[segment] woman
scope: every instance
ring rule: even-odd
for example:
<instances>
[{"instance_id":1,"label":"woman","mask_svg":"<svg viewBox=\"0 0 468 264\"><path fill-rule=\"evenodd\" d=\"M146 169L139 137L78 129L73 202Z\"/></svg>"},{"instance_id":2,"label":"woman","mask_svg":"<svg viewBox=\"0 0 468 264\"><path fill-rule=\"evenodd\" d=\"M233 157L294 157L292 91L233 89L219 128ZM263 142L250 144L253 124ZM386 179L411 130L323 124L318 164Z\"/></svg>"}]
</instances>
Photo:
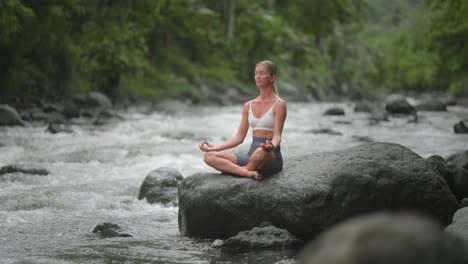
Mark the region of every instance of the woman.
<instances>
[{"instance_id":1,"label":"woman","mask_svg":"<svg viewBox=\"0 0 468 264\"><path fill-rule=\"evenodd\" d=\"M260 89L260 95L256 98L243 104L242 117L241 122L236 134L231 138L219 146L215 146L205 141L199 146L201 150L205 152L204 160L206 164L220 171L246 177L251 177L257 180L261 180L263 175L269 175L281 171L283 163L280 147L282 132L287 113L286 103L278 95L276 88L275 82L277 78L277 67L272 61L262 61L256 65L255 72L255 79L257 87ZM223 151L235 147L243 143L249 128L249 124L252 128L253 139L248 154L235 154Z\"/></svg>"}]
</instances>

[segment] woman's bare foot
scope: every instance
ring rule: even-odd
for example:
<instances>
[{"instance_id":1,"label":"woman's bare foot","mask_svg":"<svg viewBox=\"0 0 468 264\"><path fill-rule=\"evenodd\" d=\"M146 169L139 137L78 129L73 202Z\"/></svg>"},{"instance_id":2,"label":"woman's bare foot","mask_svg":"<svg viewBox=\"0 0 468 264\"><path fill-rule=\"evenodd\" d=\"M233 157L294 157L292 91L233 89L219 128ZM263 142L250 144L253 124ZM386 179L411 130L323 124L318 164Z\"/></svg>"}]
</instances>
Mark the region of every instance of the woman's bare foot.
<instances>
[{"instance_id":1,"label":"woman's bare foot","mask_svg":"<svg viewBox=\"0 0 468 264\"><path fill-rule=\"evenodd\" d=\"M257 171L249 171L248 173L248 177L254 178L256 180L260 180L262 179L262 175Z\"/></svg>"}]
</instances>

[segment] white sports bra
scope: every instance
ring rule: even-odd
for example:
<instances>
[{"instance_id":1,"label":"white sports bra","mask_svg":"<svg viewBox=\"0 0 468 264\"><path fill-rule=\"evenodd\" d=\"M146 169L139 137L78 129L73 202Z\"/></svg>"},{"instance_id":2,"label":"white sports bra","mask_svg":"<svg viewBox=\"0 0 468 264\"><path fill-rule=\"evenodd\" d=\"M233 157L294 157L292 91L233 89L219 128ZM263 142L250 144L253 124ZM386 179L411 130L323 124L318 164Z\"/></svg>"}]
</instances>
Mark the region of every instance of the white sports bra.
<instances>
[{"instance_id":1,"label":"white sports bra","mask_svg":"<svg viewBox=\"0 0 468 264\"><path fill-rule=\"evenodd\" d=\"M274 131L274 116L273 109L279 99L277 99L273 105L271 107L262 117L258 118L255 117L252 111L252 101L250 101L250 106L248 120L249 124L252 128L252 130L261 130Z\"/></svg>"}]
</instances>

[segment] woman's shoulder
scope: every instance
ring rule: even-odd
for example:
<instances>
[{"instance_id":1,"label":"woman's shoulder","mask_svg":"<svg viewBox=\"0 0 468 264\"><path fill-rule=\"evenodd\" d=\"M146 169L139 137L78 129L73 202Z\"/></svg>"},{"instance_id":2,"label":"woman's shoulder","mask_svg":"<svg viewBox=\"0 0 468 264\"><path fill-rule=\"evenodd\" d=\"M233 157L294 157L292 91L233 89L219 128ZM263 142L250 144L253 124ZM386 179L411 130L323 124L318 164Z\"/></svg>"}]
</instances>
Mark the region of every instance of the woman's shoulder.
<instances>
[{"instance_id":1,"label":"woman's shoulder","mask_svg":"<svg viewBox=\"0 0 468 264\"><path fill-rule=\"evenodd\" d=\"M286 106L286 101L282 98L278 96L277 98L276 105L279 105Z\"/></svg>"}]
</instances>

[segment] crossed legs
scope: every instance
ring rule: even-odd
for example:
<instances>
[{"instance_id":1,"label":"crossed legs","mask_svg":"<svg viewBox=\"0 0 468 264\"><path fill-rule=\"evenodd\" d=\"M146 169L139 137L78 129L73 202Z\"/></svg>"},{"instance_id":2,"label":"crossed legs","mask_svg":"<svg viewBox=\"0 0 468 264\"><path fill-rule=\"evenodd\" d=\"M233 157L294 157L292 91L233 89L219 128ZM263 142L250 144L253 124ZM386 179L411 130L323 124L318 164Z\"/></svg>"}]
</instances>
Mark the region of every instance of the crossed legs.
<instances>
[{"instance_id":1,"label":"crossed legs","mask_svg":"<svg viewBox=\"0 0 468 264\"><path fill-rule=\"evenodd\" d=\"M244 166L237 165L237 158L235 154L222 152L211 151L205 153L204 160L206 164L220 171L234 174L245 177L251 177L259 180L263 177L257 170L265 167L272 161L273 157L271 152L263 150L262 148L257 148L251 156L248 163Z\"/></svg>"}]
</instances>

